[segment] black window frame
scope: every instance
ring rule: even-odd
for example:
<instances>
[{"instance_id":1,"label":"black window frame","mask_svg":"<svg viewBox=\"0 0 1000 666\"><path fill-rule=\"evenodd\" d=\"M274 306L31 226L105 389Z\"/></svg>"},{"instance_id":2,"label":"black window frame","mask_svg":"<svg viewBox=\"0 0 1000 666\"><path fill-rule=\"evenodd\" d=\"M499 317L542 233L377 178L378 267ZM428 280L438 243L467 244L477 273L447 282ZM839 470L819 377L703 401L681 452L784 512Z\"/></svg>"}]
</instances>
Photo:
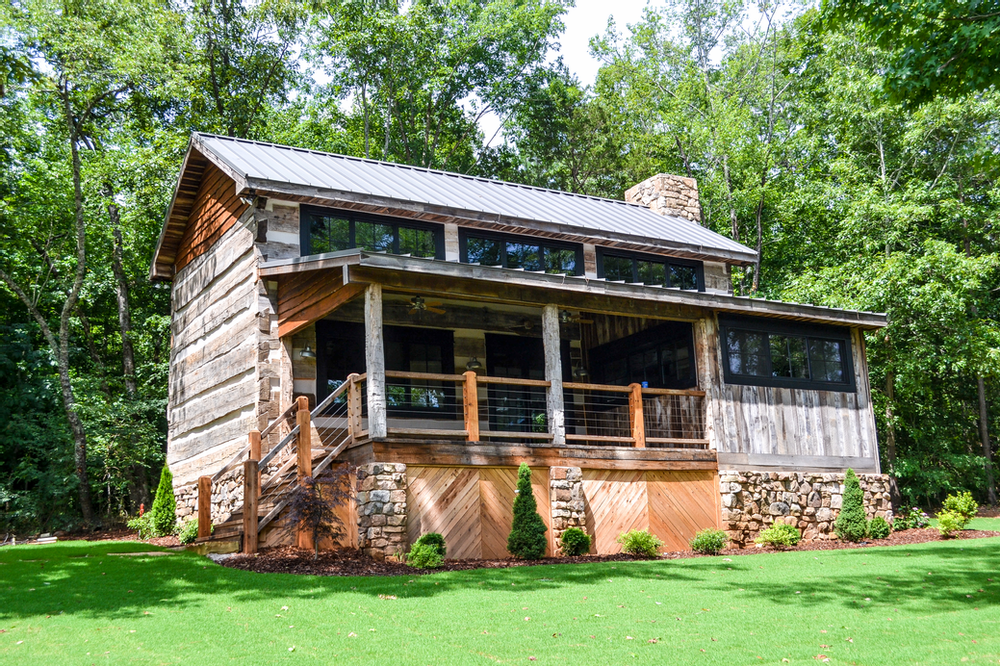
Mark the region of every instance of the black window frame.
<instances>
[{"instance_id":1,"label":"black window frame","mask_svg":"<svg viewBox=\"0 0 1000 666\"><path fill-rule=\"evenodd\" d=\"M617 361L624 361L626 365L626 372L630 374L629 361L632 356L654 350L662 373L662 358L659 354L668 344L687 347L689 355L690 369L687 378L671 381L661 381L656 385L650 384L649 388L693 389L698 387L698 365L694 342L693 325L687 322L667 322L594 348L588 352L590 366L598 382L605 384L612 384L606 372L607 366Z\"/></svg>"},{"instance_id":2,"label":"black window frame","mask_svg":"<svg viewBox=\"0 0 1000 666\"><path fill-rule=\"evenodd\" d=\"M500 268L508 268L506 243L511 242L538 245L541 253L542 261L544 266L544 248L549 248L575 251L575 267L573 273L549 273L545 270L528 272L539 272L554 275L570 274L571 275L580 276L584 274L584 261L582 244L561 241L555 241L537 236L510 234L459 228L459 246L460 262L468 265L468 241L469 237L491 240L500 243Z\"/></svg>"},{"instance_id":3,"label":"black window frame","mask_svg":"<svg viewBox=\"0 0 1000 666\"><path fill-rule=\"evenodd\" d=\"M818 324L796 323L761 319L756 317L719 316L719 341L722 359L724 381L729 384L855 393L856 389L853 353L853 340L850 328ZM770 338L771 334L789 337L805 338L807 363L811 366L811 359L808 353L810 339L841 342L841 352L845 382L832 382L813 379L810 369L810 378L772 377L773 362L771 358L771 347ZM742 331L764 335L765 376L735 374L731 372L728 340L728 333L732 331Z\"/></svg>"},{"instance_id":4,"label":"black window frame","mask_svg":"<svg viewBox=\"0 0 1000 666\"><path fill-rule=\"evenodd\" d=\"M694 269L696 277L696 290L682 289L686 291L692 291L705 292L704 266L703 262L668 256L623 251L597 247L597 274L599 279L605 279L604 262L606 256L632 260L632 279L626 283L633 284L646 284L639 280L638 264L642 261L663 264L666 284L662 285L647 285L648 286L661 286L665 288L681 288L670 285L670 265Z\"/></svg>"},{"instance_id":5,"label":"black window frame","mask_svg":"<svg viewBox=\"0 0 1000 666\"><path fill-rule=\"evenodd\" d=\"M421 221L378 215L343 209L301 205L300 210L300 256L312 256L311 241L312 217L337 217L347 219L349 223L350 249L357 249L357 222L385 225L392 227L393 243L391 254L399 255L400 228L406 228L430 231L434 234L435 259L444 260L445 254L444 229L443 225Z\"/></svg>"}]
</instances>

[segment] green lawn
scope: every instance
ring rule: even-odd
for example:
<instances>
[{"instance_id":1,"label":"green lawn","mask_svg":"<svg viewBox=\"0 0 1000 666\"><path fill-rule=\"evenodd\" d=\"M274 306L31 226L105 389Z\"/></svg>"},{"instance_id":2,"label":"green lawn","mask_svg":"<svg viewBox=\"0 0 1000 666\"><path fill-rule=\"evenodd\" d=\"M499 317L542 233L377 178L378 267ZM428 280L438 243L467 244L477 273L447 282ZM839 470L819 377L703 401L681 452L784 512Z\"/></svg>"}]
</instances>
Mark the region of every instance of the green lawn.
<instances>
[{"instance_id":1,"label":"green lawn","mask_svg":"<svg viewBox=\"0 0 1000 666\"><path fill-rule=\"evenodd\" d=\"M1000 518L974 518L967 527L967 529L971 529L989 531L1000 531ZM931 526L936 528L938 524L936 519L931 519Z\"/></svg>"},{"instance_id":2,"label":"green lawn","mask_svg":"<svg viewBox=\"0 0 1000 666\"><path fill-rule=\"evenodd\" d=\"M68 543L0 548L0 664L270 664L280 662L330 664L454 664L529 663L585 665L622 664L704 664L813 663L822 653L834 664L993 663L1000 661L1000 538L903 547L650 562L544 566L392 578L329 578L255 574L223 568L192 554L180 553L157 557L113 557L107 553L149 549L138 543Z\"/></svg>"}]
</instances>

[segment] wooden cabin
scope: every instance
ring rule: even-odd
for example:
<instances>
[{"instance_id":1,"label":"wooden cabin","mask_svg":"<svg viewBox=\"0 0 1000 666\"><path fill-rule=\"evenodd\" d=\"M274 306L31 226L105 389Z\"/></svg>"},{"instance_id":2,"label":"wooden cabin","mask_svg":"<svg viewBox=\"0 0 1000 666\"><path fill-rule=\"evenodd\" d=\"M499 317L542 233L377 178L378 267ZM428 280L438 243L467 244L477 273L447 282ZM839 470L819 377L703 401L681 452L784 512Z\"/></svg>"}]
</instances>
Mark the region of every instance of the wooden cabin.
<instances>
[{"instance_id":1,"label":"wooden cabin","mask_svg":"<svg viewBox=\"0 0 1000 666\"><path fill-rule=\"evenodd\" d=\"M798 525L808 538L826 538L839 505L842 475L849 466L861 475L870 514L889 511L887 483L881 474L862 332L886 325L885 315L733 296L730 269L755 262L755 251L702 226L695 180L662 174L636 185L617 201L270 144L196 133L191 140L152 263L151 278L172 283L168 458L183 519L200 515L203 539L214 520L217 539L242 537L244 549L297 537L281 526L286 495L296 478L347 464L356 466L355 499L341 517L350 527L341 542L383 556L404 551L422 532L441 532L453 558L504 557L518 464L530 464L540 513L547 524L552 554L567 526L580 526L593 536L595 553L615 552L617 535L628 529L650 529L672 550L684 549L696 530L720 526L742 542L776 519Z\"/></svg>"}]
</instances>

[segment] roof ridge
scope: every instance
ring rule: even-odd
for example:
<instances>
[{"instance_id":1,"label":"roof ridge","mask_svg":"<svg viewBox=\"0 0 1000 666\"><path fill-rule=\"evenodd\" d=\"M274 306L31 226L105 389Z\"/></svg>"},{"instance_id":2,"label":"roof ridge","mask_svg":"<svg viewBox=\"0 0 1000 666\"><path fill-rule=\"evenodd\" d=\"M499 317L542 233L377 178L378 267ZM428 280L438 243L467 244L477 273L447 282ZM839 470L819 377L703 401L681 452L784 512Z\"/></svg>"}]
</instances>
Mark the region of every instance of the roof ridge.
<instances>
[{"instance_id":1,"label":"roof ridge","mask_svg":"<svg viewBox=\"0 0 1000 666\"><path fill-rule=\"evenodd\" d=\"M196 136L247 144L267 146L297 152L309 153L317 155L392 167L476 181L496 186L518 188L595 201L606 202L633 208L649 210L647 206L622 200L583 194L494 179L411 165L304 148L270 142L232 137L203 132L195 132ZM676 215L671 217L689 222L691 221Z\"/></svg>"}]
</instances>

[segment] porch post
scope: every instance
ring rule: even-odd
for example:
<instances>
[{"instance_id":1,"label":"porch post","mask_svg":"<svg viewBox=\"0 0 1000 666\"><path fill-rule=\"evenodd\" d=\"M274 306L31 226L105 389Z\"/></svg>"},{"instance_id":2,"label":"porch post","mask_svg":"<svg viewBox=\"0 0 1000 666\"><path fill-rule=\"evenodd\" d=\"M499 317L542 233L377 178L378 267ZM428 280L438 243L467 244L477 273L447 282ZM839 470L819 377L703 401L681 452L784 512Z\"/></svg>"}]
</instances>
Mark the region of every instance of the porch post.
<instances>
[{"instance_id":1,"label":"porch post","mask_svg":"<svg viewBox=\"0 0 1000 666\"><path fill-rule=\"evenodd\" d=\"M544 349L545 369L545 379L551 384L547 390L547 417L550 432L553 436L552 442L554 446L564 446L566 442L563 383L562 378L562 366L558 307L553 304L545 305L542 312L542 333Z\"/></svg>"},{"instance_id":2,"label":"porch post","mask_svg":"<svg viewBox=\"0 0 1000 666\"><path fill-rule=\"evenodd\" d=\"M366 374L369 426L369 435L373 438L381 438L387 436L387 418L385 394L385 369L384 360L382 292L380 284L375 283L367 286L365 293Z\"/></svg>"}]
</instances>

